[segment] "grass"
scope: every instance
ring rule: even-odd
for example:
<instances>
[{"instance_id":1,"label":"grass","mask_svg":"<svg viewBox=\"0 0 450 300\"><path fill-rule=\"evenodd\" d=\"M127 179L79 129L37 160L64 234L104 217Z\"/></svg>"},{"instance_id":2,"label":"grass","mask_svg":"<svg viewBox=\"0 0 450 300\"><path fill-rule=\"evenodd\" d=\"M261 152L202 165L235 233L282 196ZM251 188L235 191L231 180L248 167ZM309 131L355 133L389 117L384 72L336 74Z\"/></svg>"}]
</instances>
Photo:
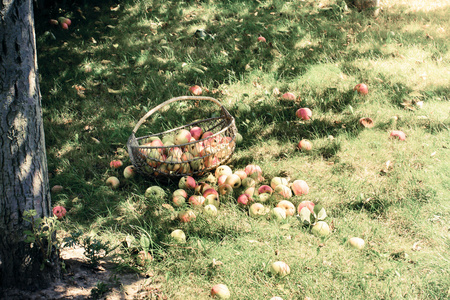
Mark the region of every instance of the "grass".
<instances>
[{"instance_id":1,"label":"grass","mask_svg":"<svg viewBox=\"0 0 450 300\"><path fill-rule=\"evenodd\" d=\"M94 1L87 4L79 1L57 8L36 10L39 65L50 183L65 186L62 193L52 195L53 205L64 205L68 210L65 228L68 232L80 227L87 234L117 247L114 257L119 270L139 272L150 276L149 284L158 285L167 299L207 299L213 283L226 283L235 299L267 299L277 295L285 299L401 299L447 299L450 293L449 226L450 209L449 110L450 54L448 41L450 4L448 0L432 1L382 1L383 10L377 18L337 5L341 1L164 1L131 1ZM180 224L162 204L170 201L144 198L144 192L150 185L160 185L169 193L177 188L177 181L161 182L144 176L124 181L121 171L108 168L111 160L120 159L129 164L126 142L138 120L153 107L173 97L188 94L188 88L195 84L203 86L230 111L244 140L237 148L230 165L234 169L242 169L249 163L261 165L267 183L274 175L306 180L310 188L309 195L290 199L295 205L304 200L320 202L328 213L327 222L333 226L332 234L323 239L317 238L294 217L279 223L264 219L253 219L232 200L224 202L216 219L199 214L195 222ZM160 132L212 113L212 106L193 111L191 105L177 104L146 122L139 133ZM137 263L135 254L142 249L141 236L149 237L153 261L142 266ZM287 261L292 273L284 278L273 277L268 271L270 263L279 260ZM186 245L176 245L167 237L174 228L182 228L189 236ZM49 26L48 18L70 17L73 23L68 31ZM367 244L363 251L350 250L345 243L352 236L363 237ZM309 107L313 112L313 121L303 122L294 117L298 107ZM311 140L315 148L309 153L299 152L295 147L302 137ZM117 175L123 182L118 190L110 190L103 182L110 175ZM273 89L296 94L298 102L281 102ZM364 97L353 94L353 87L361 81L369 85L369 94ZM365 130L357 125L360 117L371 117L375 122L375 128ZM407 136L405 143L388 138L391 129L403 130ZM195 36L198 29L207 33L204 40ZM267 39L266 43L255 42L259 34ZM423 100L422 109L413 104Z\"/></svg>"}]
</instances>

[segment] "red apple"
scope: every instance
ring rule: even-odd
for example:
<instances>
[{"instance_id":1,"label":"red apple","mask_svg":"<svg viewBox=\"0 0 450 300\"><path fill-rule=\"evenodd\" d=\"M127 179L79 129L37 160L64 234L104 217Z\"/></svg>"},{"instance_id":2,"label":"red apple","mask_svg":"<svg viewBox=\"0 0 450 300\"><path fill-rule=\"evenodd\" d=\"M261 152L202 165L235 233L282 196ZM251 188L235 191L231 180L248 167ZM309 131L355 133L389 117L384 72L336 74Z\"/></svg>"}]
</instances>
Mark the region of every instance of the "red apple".
<instances>
[{"instance_id":1,"label":"red apple","mask_svg":"<svg viewBox=\"0 0 450 300\"><path fill-rule=\"evenodd\" d=\"M188 202L193 206L202 206L205 202L205 197L204 197L200 195L193 195L189 197Z\"/></svg>"},{"instance_id":2,"label":"red apple","mask_svg":"<svg viewBox=\"0 0 450 300\"><path fill-rule=\"evenodd\" d=\"M390 137L397 138L402 141L404 141L406 138L406 136L404 132L402 131L397 130L393 130L392 132L391 130Z\"/></svg>"},{"instance_id":3,"label":"red apple","mask_svg":"<svg viewBox=\"0 0 450 300\"><path fill-rule=\"evenodd\" d=\"M203 132L202 128L198 127L200 126L194 126L196 127L192 127L190 130L191 137L192 137L196 140L200 139L201 135L202 137Z\"/></svg>"},{"instance_id":4,"label":"red apple","mask_svg":"<svg viewBox=\"0 0 450 300\"><path fill-rule=\"evenodd\" d=\"M271 195L273 192L273 191L272 187L271 187L267 185L263 185L258 188L258 193L260 194L267 193Z\"/></svg>"},{"instance_id":5,"label":"red apple","mask_svg":"<svg viewBox=\"0 0 450 300\"><path fill-rule=\"evenodd\" d=\"M200 86L196 85L192 86L189 89L190 92L194 95L198 96L202 94L202 90Z\"/></svg>"},{"instance_id":6,"label":"red apple","mask_svg":"<svg viewBox=\"0 0 450 300\"><path fill-rule=\"evenodd\" d=\"M312 150L312 144L309 140L303 139L298 143L298 148L301 150L305 151L309 151Z\"/></svg>"},{"instance_id":7,"label":"red apple","mask_svg":"<svg viewBox=\"0 0 450 300\"><path fill-rule=\"evenodd\" d=\"M296 180L292 183L291 188L295 195L305 195L309 193L309 187L305 180Z\"/></svg>"},{"instance_id":8,"label":"red apple","mask_svg":"<svg viewBox=\"0 0 450 300\"><path fill-rule=\"evenodd\" d=\"M245 206L247 206L251 201L251 200L247 194L240 194L242 195L238 196L237 200L238 204Z\"/></svg>"},{"instance_id":9,"label":"red apple","mask_svg":"<svg viewBox=\"0 0 450 300\"><path fill-rule=\"evenodd\" d=\"M67 30L69 26L68 27L67 23L61 23L60 25L62 29Z\"/></svg>"},{"instance_id":10,"label":"red apple","mask_svg":"<svg viewBox=\"0 0 450 300\"><path fill-rule=\"evenodd\" d=\"M308 108L301 108L296 111L296 116L301 119L304 120L310 120L310 119L312 115L312 111Z\"/></svg>"},{"instance_id":11,"label":"red apple","mask_svg":"<svg viewBox=\"0 0 450 300\"><path fill-rule=\"evenodd\" d=\"M266 42L266 40L263 36L259 36L257 39L258 42Z\"/></svg>"},{"instance_id":12,"label":"red apple","mask_svg":"<svg viewBox=\"0 0 450 300\"><path fill-rule=\"evenodd\" d=\"M186 223L187 223L196 219L196 215L195 215L194 211L190 210L187 210L183 211L178 214L178 218L179 218L181 222Z\"/></svg>"},{"instance_id":13,"label":"red apple","mask_svg":"<svg viewBox=\"0 0 450 300\"><path fill-rule=\"evenodd\" d=\"M118 168L122 167L123 164L122 161L118 160L114 160L110 162L110 167L114 169L118 169Z\"/></svg>"},{"instance_id":14,"label":"red apple","mask_svg":"<svg viewBox=\"0 0 450 300\"><path fill-rule=\"evenodd\" d=\"M191 132L185 129L181 129L175 136L174 139L174 143L177 145L185 144L189 143L191 139Z\"/></svg>"},{"instance_id":15,"label":"red apple","mask_svg":"<svg viewBox=\"0 0 450 300\"><path fill-rule=\"evenodd\" d=\"M301 210L305 207L307 207L313 215L314 211L314 208L315 204L311 201L302 201L299 205L297 211L300 215Z\"/></svg>"},{"instance_id":16,"label":"red apple","mask_svg":"<svg viewBox=\"0 0 450 300\"><path fill-rule=\"evenodd\" d=\"M177 207L179 207L183 206L186 202L186 198L180 195L174 195L172 199L172 203Z\"/></svg>"},{"instance_id":17,"label":"red apple","mask_svg":"<svg viewBox=\"0 0 450 300\"><path fill-rule=\"evenodd\" d=\"M222 174L224 175L220 175L217 180L218 185L221 185L225 183L226 179L228 176L227 174Z\"/></svg>"},{"instance_id":18,"label":"red apple","mask_svg":"<svg viewBox=\"0 0 450 300\"><path fill-rule=\"evenodd\" d=\"M364 95L368 94L368 88L366 84L362 83L360 83L355 86L353 90L358 92L359 94Z\"/></svg>"},{"instance_id":19,"label":"red apple","mask_svg":"<svg viewBox=\"0 0 450 300\"><path fill-rule=\"evenodd\" d=\"M289 92L284 93L281 97L284 100L288 100L293 101L297 98L296 97L293 93Z\"/></svg>"},{"instance_id":20,"label":"red apple","mask_svg":"<svg viewBox=\"0 0 450 300\"><path fill-rule=\"evenodd\" d=\"M129 179L129 178L133 178L135 176L136 172L136 170L134 166L132 165L130 165L126 167L123 172L124 178Z\"/></svg>"}]
</instances>

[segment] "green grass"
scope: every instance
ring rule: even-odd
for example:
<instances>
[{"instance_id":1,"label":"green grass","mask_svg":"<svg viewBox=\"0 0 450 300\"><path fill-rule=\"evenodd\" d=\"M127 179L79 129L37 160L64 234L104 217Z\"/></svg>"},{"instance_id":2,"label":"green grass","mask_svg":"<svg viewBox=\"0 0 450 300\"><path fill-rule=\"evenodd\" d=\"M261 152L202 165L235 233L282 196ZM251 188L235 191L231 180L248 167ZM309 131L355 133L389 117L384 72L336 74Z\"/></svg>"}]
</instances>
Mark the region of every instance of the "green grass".
<instances>
[{"instance_id":1,"label":"green grass","mask_svg":"<svg viewBox=\"0 0 450 300\"><path fill-rule=\"evenodd\" d=\"M450 78L449 23L450 4L448 0L432 1L382 1L383 10L377 19L353 10L345 11L335 4L341 1L280 1L165 1L130 1L95 1L89 5L73 4L57 9L36 11L39 65L50 183L64 185L63 193L52 195L53 204L67 207L66 232L81 228L84 232L117 247L114 257L119 270L150 274L149 285L158 286L168 299L207 299L213 283L226 283L234 299L268 299L277 295L285 299L447 299L450 293L449 228L450 171L449 104ZM310 188L310 194L290 199L295 205L304 200L319 202L327 211L327 222L333 225L333 233L323 240L312 235L295 217L280 223L264 219L253 219L231 199L222 204L216 219L200 214L194 222L182 225L163 204L170 201L144 198L144 192L150 185L160 185L169 193L177 188L177 182L140 177L124 181L121 170L110 170L109 161L119 158L129 165L126 143L138 120L149 110L170 98L188 94L188 88L195 83L209 89L206 94L219 99L235 118L238 129L245 140L237 148L229 165L236 171L251 163L261 165L267 184L274 175L306 180ZM178 103L151 118L138 131L142 135L160 132L212 114L215 107L200 102L200 111L189 104ZM143 248L139 241L143 235L151 239L152 262L142 267L134 257ZM276 260L284 260L290 265L291 274L283 279L269 275L269 265ZM167 235L176 228L184 229L188 237L186 245L174 245ZM49 26L48 19L69 16L73 23L68 31ZM367 244L363 251L350 250L345 242L352 236L363 237ZM303 122L296 118L295 110L308 106L313 112L313 121ZM273 93L274 88L297 95L298 102L281 101ZM298 151L295 146L302 137L311 140L315 148L307 153ZM109 190L104 181L111 175L118 176L122 182L118 190ZM369 94L364 97L354 94L353 87L361 81L369 85ZM408 137L404 142L388 138L391 129L403 130ZM364 129L357 125L360 117L372 117L376 127ZM200 29L208 33L205 39L196 38L195 32ZM267 38L267 43L257 43L259 34ZM424 101L421 110L412 103ZM122 246L128 238L131 246Z\"/></svg>"}]
</instances>

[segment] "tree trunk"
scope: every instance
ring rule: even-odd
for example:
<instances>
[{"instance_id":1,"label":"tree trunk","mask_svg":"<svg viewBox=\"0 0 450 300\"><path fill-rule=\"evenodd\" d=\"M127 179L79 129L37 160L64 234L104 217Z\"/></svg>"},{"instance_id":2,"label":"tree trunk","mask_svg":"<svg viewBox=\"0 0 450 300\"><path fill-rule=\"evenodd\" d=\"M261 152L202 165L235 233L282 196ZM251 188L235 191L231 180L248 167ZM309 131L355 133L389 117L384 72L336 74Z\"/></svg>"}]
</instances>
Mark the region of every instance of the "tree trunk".
<instances>
[{"instance_id":1,"label":"tree trunk","mask_svg":"<svg viewBox=\"0 0 450 300\"><path fill-rule=\"evenodd\" d=\"M8 288L17 288L31 290L47 286L55 277L60 277L59 255L55 249L52 254L50 261L43 270L39 270L43 262L43 256L37 246L32 247L29 243L24 242L24 230L30 229L30 224L23 220L23 212L32 209L37 211L37 217L49 216L51 212L51 202L48 184L48 176L41 106L41 97L39 88L32 0L0 0L0 290Z\"/></svg>"}]
</instances>

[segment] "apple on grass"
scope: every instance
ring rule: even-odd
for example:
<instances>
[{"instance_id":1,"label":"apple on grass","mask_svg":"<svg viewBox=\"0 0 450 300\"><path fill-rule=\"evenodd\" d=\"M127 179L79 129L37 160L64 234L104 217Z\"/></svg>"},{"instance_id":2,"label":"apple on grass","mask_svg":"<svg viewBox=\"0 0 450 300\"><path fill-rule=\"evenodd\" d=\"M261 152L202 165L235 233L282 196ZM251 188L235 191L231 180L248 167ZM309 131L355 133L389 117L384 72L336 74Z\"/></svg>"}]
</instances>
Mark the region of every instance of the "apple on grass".
<instances>
[{"instance_id":1,"label":"apple on grass","mask_svg":"<svg viewBox=\"0 0 450 300\"><path fill-rule=\"evenodd\" d=\"M189 209L187 210L181 211L178 215L179 220L184 223L187 223L196 219L196 216L193 210Z\"/></svg>"},{"instance_id":2,"label":"apple on grass","mask_svg":"<svg viewBox=\"0 0 450 300\"><path fill-rule=\"evenodd\" d=\"M123 172L124 178L129 179L135 177L136 173L136 168L132 165L130 165L126 167Z\"/></svg>"},{"instance_id":3,"label":"apple on grass","mask_svg":"<svg viewBox=\"0 0 450 300\"><path fill-rule=\"evenodd\" d=\"M292 182L291 186L292 192L293 190L294 195L305 195L309 193L309 187L306 181L297 179Z\"/></svg>"},{"instance_id":4,"label":"apple on grass","mask_svg":"<svg viewBox=\"0 0 450 300\"><path fill-rule=\"evenodd\" d=\"M170 235L172 239L173 239L178 243L185 243L186 241L186 236L184 232L180 229L176 229L172 231Z\"/></svg>"},{"instance_id":5,"label":"apple on grass","mask_svg":"<svg viewBox=\"0 0 450 300\"><path fill-rule=\"evenodd\" d=\"M180 207L184 205L186 202L186 198L180 195L176 195L172 197L172 202L176 207Z\"/></svg>"},{"instance_id":6,"label":"apple on grass","mask_svg":"<svg viewBox=\"0 0 450 300\"><path fill-rule=\"evenodd\" d=\"M266 42L266 40L263 36L259 36L257 39L258 42Z\"/></svg>"},{"instance_id":7,"label":"apple on grass","mask_svg":"<svg viewBox=\"0 0 450 300\"><path fill-rule=\"evenodd\" d=\"M166 193L163 188L162 188L158 186L152 186L148 188L147 188L144 194L145 197L148 198L154 198L163 199L166 197Z\"/></svg>"},{"instance_id":8,"label":"apple on grass","mask_svg":"<svg viewBox=\"0 0 450 300\"><path fill-rule=\"evenodd\" d=\"M298 143L298 146L299 150L305 151L309 151L312 150L312 144L309 140L303 139Z\"/></svg>"},{"instance_id":9,"label":"apple on grass","mask_svg":"<svg viewBox=\"0 0 450 300\"><path fill-rule=\"evenodd\" d=\"M263 204L259 203L254 203L250 206L249 211L249 215L254 218L257 218L263 216L267 214L269 210Z\"/></svg>"},{"instance_id":10,"label":"apple on grass","mask_svg":"<svg viewBox=\"0 0 450 300\"><path fill-rule=\"evenodd\" d=\"M394 130L390 132L390 137L394 138L398 138L399 140L404 141L406 140L406 136L404 132L399 130Z\"/></svg>"},{"instance_id":11,"label":"apple on grass","mask_svg":"<svg viewBox=\"0 0 450 300\"><path fill-rule=\"evenodd\" d=\"M307 121L305 120L310 120L310 119L312 116L312 111L308 108L301 108L296 111L296 116L301 119Z\"/></svg>"},{"instance_id":12,"label":"apple on grass","mask_svg":"<svg viewBox=\"0 0 450 300\"><path fill-rule=\"evenodd\" d=\"M117 189L119 187L120 183L119 179L118 178L114 176L110 176L106 181L106 185L111 187L113 189Z\"/></svg>"},{"instance_id":13,"label":"apple on grass","mask_svg":"<svg viewBox=\"0 0 450 300\"><path fill-rule=\"evenodd\" d=\"M286 216L293 216L295 213L296 209L293 203L287 200L282 200L277 204L276 208L277 207L284 209L286 213Z\"/></svg>"},{"instance_id":14,"label":"apple on grass","mask_svg":"<svg viewBox=\"0 0 450 300\"><path fill-rule=\"evenodd\" d=\"M272 187L271 187L267 185L261 185L258 189L258 193L260 194L267 193L271 195L272 195L273 191Z\"/></svg>"},{"instance_id":15,"label":"apple on grass","mask_svg":"<svg viewBox=\"0 0 450 300\"><path fill-rule=\"evenodd\" d=\"M362 83L360 83L355 86L353 90L357 92L358 94L363 95L367 95L368 93L368 88L366 84Z\"/></svg>"},{"instance_id":16,"label":"apple on grass","mask_svg":"<svg viewBox=\"0 0 450 300\"><path fill-rule=\"evenodd\" d=\"M296 98L296 97L293 93L289 92L284 93L281 97L284 100L294 101Z\"/></svg>"},{"instance_id":17,"label":"apple on grass","mask_svg":"<svg viewBox=\"0 0 450 300\"><path fill-rule=\"evenodd\" d=\"M241 186L248 188L248 187L252 187L256 186L256 182L253 178L249 177L244 178L241 182Z\"/></svg>"},{"instance_id":18,"label":"apple on grass","mask_svg":"<svg viewBox=\"0 0 450 300\"><path fill-rule=\"evenodd\" d=\"M211 292L210 292L212 297L220 299L229 299L231 296L231 294L228 288L225 284L217 284L212 287Z\"/></svg>"},{"instance_id":19,"label":"apple on grass","mask_svg":"<svg viewBox=\"0 0 450 300\"><path fill-rule=\"evenodd\" d=\"M191 190L196 188L197 184L196 180L191 176L184 176L180 178L178 185L179 189L187 189Z\"/></svg>"},{"instance_id":20,"label":"apple on grass","mask_svg":"<svg viewBox=\"0 0 450 300\"><path fill-rule=\"evenodd\" d=\"M246 194L243 194L239 195L237 199L237 203L240 205L245 206L249 205L251 202L251 198Z\"/></svg>"},{"instance_id":21,"label":"apple on grass","mask_svg":"<svg viewBox=\"0 0 450 300\"><path fill-rule=\"evenodd\" d=\"M277 220L281 220L286 219L286 212L283 208L279 207L274 207L273 209L272 207L270 214L271 218Z\"/></svg>"},{"instance_id":22,"label":"apple on grass","mask_svg":"<svg viewBox=\"0 0 450 300\"><path fill-rule=\"evenodd\" d=\"M233 172L231 168L229 166L225 165L220 165L220 166L216 168L215 173L215 177L218 178L223 175L228 175L226 176L233 174Z\"/></svg>"},{"instance_id":23,"label":"apple on grass","mask_svg":"<svg viewBox=\"0 0 450 300\"><path fill-rule=\"evenodd\" d=\"M359 250L361 250L363 249L365 245L365 241L361 238L357 237L353 237L348 240L348 243L350 246Z\"/></svg>"},{"instance_id":24,"label":"apple on grass","mask_svg":"<svg viewBox=\"0 0 450 300\"><path fill-rule=\"evenodd\" d=\"M274 198L279 199L288 199L292 197L292 191L288 186L281 184L277 186L276 186L274 190Z\"/></svg>"},{"instance_id":25,"label":"apple on grass","mask_svg":"<svg viewBox=\"0 0 450 300\"><path fill-rule=\"evenodd\" d=\"M233 193L234 191L232 186L226 183L224 183L218 186L218 192L220 195L229 196L233 195Z\"/></svg>"},{"instance_id":26,"label":"apple on grass","mask_svg":"<svg viewBox=\"0 0 450 300\"><path fill-rule=\"evenodd\" d=\"M206 215L213 216L217 216L218 212L218 211L216 206L212 204L209 204L204 207L204 212Z\"/></svg>"},{"instance_id":27,"label":"apple on grass","mask_svg":"<svg viewBox=\"0 0 450 300\"><path fill-rule=\"evenodd\" d=\"M288 184L288 180L287 178L279 177L273 177L271 180L270 185L272 188L273 189L274 189L279 185L281 184L287 186Z\"/></svg>"},{"instance_id":28,"label":"apple on grass","mask_svg":"<svg viewBox=\"0 0 450 300\"><path fill-rule=\"evenodd\" d=\"M314 213L314 208L315 204L311 201L302 201L299 205L297 211L300 215L301 210L305 207L307 207L311 213Z\"/></svg>"},{"instance_id":29,"label":"apple on grass","mask_svg":"<svg viewBox=\"0 0 450 300\"><path fill-rule=\"evenodd\" d=\"M118 168L122 167L123 164L121 160L114 160L110 162L110 167L114 169L118 169Z\"/></svg>"},{"instance_id":30,"label":"apple on grass","mask_svg":"<svg viewBox=\"0 0 450 300\"><path fill-rule=\"evenodd\" d=\"M200 86L196 85L192 86L189 89L189 90L193 95L198 96L202 94L202 90Z\"/></svg>"},{"instance_id":31,"label":"apple on grass","mask_svg":"<svg viewBox=\"0 0 450 300\"><path fill-rule=\"evenodd\" d=\"M270 273L271 273L276 276L282 277L286 276L290 274L290 268L288 264L282 261L276 261L270 265Z\"/></svg>"},{"instance_id":32,"label":"apple on grass","mask_svg":"<svg viewBox=\"0 0 450 300\"><path fill-rule=\"evenodd\" d=\"M247 178L247 173L243 170L237 170L233 173L239 176L241 180L241 181L246 178Z\"/></svg>"},{"instance_id":33,"label":"apple on grass","mask_svg":"<svg viewBox=\"0 0 450 300\"><path fill-rule=\"evenodd\" d=\"M236 189L240 187L241 185L241 178L236 174L232 174L228 175L225 181L225 185L226 184L230 185L233 189Z\"/></svg>"},{"instance_id":34,"label":"apple on grass","mask_svg":"<svg viewBox=\"0 0 450 300\"><path fill-rule=\"evenodd\" d=\"M330 229L327 223L323 221L319 221L312 227L311 232L316 236L320 237L324 237L330 234Z\"/></svg>"},{"instance_id":35,"label":"apple on grass","mask_svg":"<svg viewBox=\"0 0 450 300\"><path fill-rule=\"evenodd\" d=\"M193 195L189 197L188 201L191 205L195 207L202 206L205 202L206 201L205 197L204 197L200 195Z\"/></svg>"}]
</instances>

